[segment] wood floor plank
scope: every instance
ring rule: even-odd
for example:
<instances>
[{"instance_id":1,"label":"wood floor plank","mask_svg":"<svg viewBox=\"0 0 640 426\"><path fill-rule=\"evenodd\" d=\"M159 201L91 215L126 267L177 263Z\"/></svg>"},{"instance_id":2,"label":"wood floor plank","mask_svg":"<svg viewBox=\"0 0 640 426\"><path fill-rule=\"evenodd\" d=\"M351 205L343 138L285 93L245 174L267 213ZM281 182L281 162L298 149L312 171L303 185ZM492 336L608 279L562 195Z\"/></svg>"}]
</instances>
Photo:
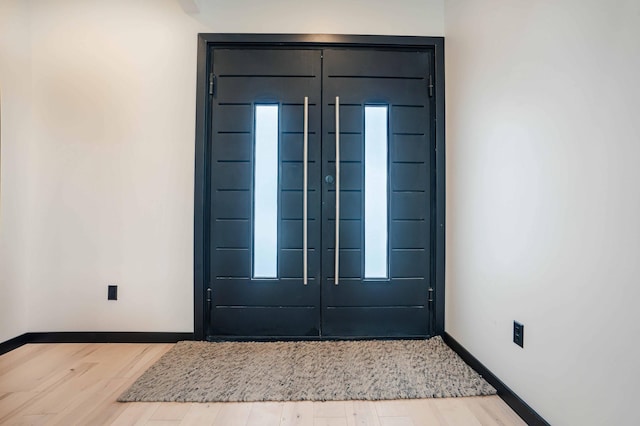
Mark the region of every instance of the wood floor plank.
<instances>
[{"instance_id":1,"label":"wood floor plank","mask_svg":"<svg viewBox=\"0 0 640 426\"><path fill-rule=\"evenodd\" d=\"M378 418L375 405L373 401L350 401L346 403L347 420L348 426L381 426L379 418Z\"/></svg>"},{"instance_id":2,"label":"wood floor plank","mask_svg":"<svg viewBox=\"0 0 640 426\"><path fill-rule=\"evenodd\" d=\"M411 418L409 417L382 417L380 418L381 424L383 426L415 426Z\"/></svg>"},{"instance_id":3,"label":"wood floor plank","mask_svg":"<svg viewBox=\"0 0 640 426\"><path fill-rule=\"evenodd\" d=\"M3 375L13 370L19 366L27 363L36 357L54 348L54 345L44 345L31 344L27 345L24 345L0 356L0 380Z\"/></svg>"},{"instance_id":4,"label":"wood floor plank","mask_svg":"<svg viewBox=\"0 0 640 426\"><path fill-rule=\"evenodd\" d=\"M142 425L146 423L156 411L160 403L147 403L142 402L138 403L122 404L126 406L123 411L116 417L112 423L112 426L127 426Z\"/></svg>"},{"instance_id":5,"label":"wood floor plank","mask_svg":"<svg viewBox=\"0 0 640 426\"><path fill-rule=\"evenodd\" d=\"M436 414L434 409L432 400L407 400L405 404L412 420L414 424L424 426L439 426L441 423Z\"/></svg>"},{"instance_id":6,"label":"wood floor plank","mask_svg":"<svg viewBox=\"0 0 640 426\"><path fill-rule=\"evenodd\" d=\"M181 423L182 426L188 425L191 426L208 426L212 425L223 403L193 403Z\"/></svg>"},{"instance_id":7,"label":"wood floor plank","mask_svg":"<svg viewBox=\"0 0 640 426\"><path fill-rule=\"evenodd\" d=\"M247 403L238 402L234 403L223 404L216 417L213 424L217 426L246 426L252 407L252 403Z\"/></svg>"},{"instance_id":8,"label":"wood floor plank","mask_svg":"<svg viewBox=\"0 0 640 426\"><path fill-rule=\"evenodd\" d=\"M159 344L155 345L146 345L142 347L138 347L138 351L130 361L120 366L118 373L115 375L118 377L137 377L140 375L154 363L165 353L175 345L172 344Z\"/></svg>"},{"instance_id":9,"label":"wood floor plank","mask_svg":"<svg viewBox=\"0 0 640 426\"><path fill-rule=\"evenodd\" d=\"M128 363L141 348L130 344L122 345L106 344L101 346L88 358L97 361L101 361L99 374L82 379L101 383L97 391L89 392L92 396L90 402L93 406L92 412L84 414L84 407L88 402L88 400L76 405L66 412L56 416L56 420L64 424L70 417L82 415L86 417L87 424L98 422L106 422L115 421L126 409L126 405L115 402L118 396L127 389L143 371L165 352L160 350L153 359L149 359L146 364L139 364L139 369L133 377L113 377L119 368L118 363ZM119 353L121 355L117 357L113 356Z\"/></svg>"},{"instance_id":10,"label":"wood floor plank","mask_svg":"<svg viewBox=\"0 0 640 426\"><path fill-rule=\"evenodd\" d=\"M411 416L407 405L406 400L390 400L388 401L375 401L375 405L376 411L379 417L406 417Z\"/></svg>"},{"instance_id":11,"label":"wood floor plank","mask_svg":"<svg viewBox=\"0 0 640 426\"><path fill-rule=\"evenodd\" d=\"M38 397L38 393L33 391L29 392L26 391L7 393L0 401L0 425L7 423L10 419L24 416L23 408L29 404L33 400Z\"/></svg>"},{"instance_id":12,"label":"wood floor plank","mask_svg":"<svg viewBox=\"0 0 640 426\"><path fill-rule=\"evenodd\" d=\"M247 422L247 426L279 426L283 409L284 403L280 402L255 402L252 406L251 412Z\"/></svg>"},{"instance_id":13,"label":"wood floor plank","mask_svg":"<svg viewBox=\"0 0 640 426\"><path fill-rule=\"evenodd\" d=\"M45 382L55 374L59 374L60 370L67 367L83 356L83 350L87 351L85 345L77 344L64 344L56 346L51 350L38 352L31 362L19 365L15 368L3 375L0 381L0 391L5 392L13 392L18 391L33 390ZM50 368L53 364L57 367L54 369Z\"/></svg>"},{"instance_id":14,"label":"wood floor plank","mask_svg":"<svg viewBox=\"0 0 640 426\"><path fill-rule=\"evenodd\" d=\"M182 421L187 413L191 408L190 403L186 403L168 402L160 405L151 417L150 420L163 420Z\"/></svg>"},{"instance_id":15,"label":"wood floor plank","mask_svg":"<svg viewBox=\"0 0 640 426\"><path fill-rule=\"evenodd\" d=\"M339 418L341 417L314 417L314 426L348 426L347 421L345 417Z\"/></svg>"},{"instance_id":16,"label":"wood floor plank","mask_svg":"<svg viewBox=\"0 0 640 426\"><path fill-rule=\"evenodd\" d=\"M298 401L296 402L289 402L284 405L281 417L280 426L313 426L314 411L313 402L309 401Z\"/></svg>"},{"instance_id":17,"label":"wood floor plank","mask_svg":"<svg viewBox=\"0 0 640 426\"><path fill-rule=\"evenodd\" d=\"M125 390L149 367L171 348L173 344L35 344L26 345L0 357L0 424L93 425L210 425L233 426L269 425L292 426L324 426L487 425L525 425L523 421L497 396L464 398L385 401L365 401L222 403L117 403L117 397Z\"/></svg>"},{"instance_id":18,"label":"wood floor plank","mask_svg":"<svg viewBox=\"0 0 640 426\"><path fill-rule=\"evenodd\" d=\"M474 399L476 404L489 413L492 419L498 424L524 426L527 424L500 398L483 398L479 397Z\"/></svg>"},{"instance_id":19,"label":"wood floor plank","mask_svg":"<svg viewBox=\"0 0 640 426\"><path fill-rule=\"evenodd\" d=\"M492 407L487 407L482 401L475 398L468 398L465 402L469 409L474 415L479 422L484 426L506 426L506 424L500 420L499 416L495 415L493 411Z\"/></svg>"},{"instance_id":20,"label":"wood floor plank","mask_svg":"<svg viewBox=\"0 0 640 426\"><path fill-rule=\"evenodd\" d=\"M113 404L117 397L122 391L127 382L126 379L119 379L103 380L98 383L98 387L82 402L69 407L71 409L63 411L56 416L54 424L61 425L78 424L107 424L116 419L127 408L122 404Z\"/></svg>"},{"instance_id":21,"label":"wood floor plank","mask_svg":"<svg viewBox=\"0 0 640 426\"><path fill-rule=\"evenodd\" d=\"M68 370L61 370L56 374L51 376L50 379L40 385L36 389L37 395L20 408L22 415L33 415L56 414L72 402L67 396L69 392L74 390L73 381L86 374L97 365L94 363L81 363ZM96 382L87 375L85 378L87 386L82 388L87 388Z\"/></svg>"},{"instance_id":22,"label":"wood floor plank","mask_svg":"<svg viewBox=\"0 0 640 426\"><path fill-rule=\"evenodd\" d=\"M463 398L443 398L441 399L435 399L433 402L434 411L435 411L441 424L452 426L460 425L477 426L481 426L480 422L467 406Z\"/></svg>"},{"instance_id":23,"label":"wood floor plank","mask_svg":"<svg viewBox=\"0 0 640 426\"><path fill-rule=\"evenodd\" d=\"M21 417L7 424L10 425L22 425L37 426L46 425L50 424L50 420L53 415L30 415L28 416Z\"/></svg>"},{"instance_id":24,"label":"wood floor plank","mask_svg":"<svg viewBox=\"0 0 640 426\"><path fill-rule=\"evenodd\" d=\"M337 417L346 419L346 412L345 405L343 401L326 401L324 402L313 402L314 418L328 418Z\"/></svg>"}]
</instances>

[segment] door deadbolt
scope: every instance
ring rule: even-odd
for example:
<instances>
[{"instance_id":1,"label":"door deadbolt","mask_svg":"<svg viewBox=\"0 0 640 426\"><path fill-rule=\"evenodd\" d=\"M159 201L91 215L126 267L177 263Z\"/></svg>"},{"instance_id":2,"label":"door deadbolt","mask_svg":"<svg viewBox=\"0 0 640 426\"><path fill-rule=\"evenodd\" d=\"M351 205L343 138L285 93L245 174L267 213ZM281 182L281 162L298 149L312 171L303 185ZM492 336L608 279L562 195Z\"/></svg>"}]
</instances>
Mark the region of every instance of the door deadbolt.
<instances>
[{"instance_id":1,"label":"door deadbolt","mask_svg":"<svg viewBox=\"0 0 640 426\"><path fill-rule=\"evenodd\" d=\"M326 183L333 184L334 182L334 177L331 175L327 175L325 178Z\"/></svg>"}]
</instances>

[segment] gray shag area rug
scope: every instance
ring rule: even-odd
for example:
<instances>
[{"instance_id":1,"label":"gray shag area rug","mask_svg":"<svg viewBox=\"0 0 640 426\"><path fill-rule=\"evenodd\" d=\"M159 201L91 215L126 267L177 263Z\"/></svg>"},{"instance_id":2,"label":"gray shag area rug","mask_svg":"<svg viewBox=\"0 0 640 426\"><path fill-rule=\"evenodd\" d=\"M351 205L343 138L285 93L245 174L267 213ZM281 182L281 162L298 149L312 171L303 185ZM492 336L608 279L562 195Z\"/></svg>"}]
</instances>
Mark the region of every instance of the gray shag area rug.
<instances>
[{"instance_id":1,"label":"gray shag area rug","mask_svg":"<svg viewBox=\"0 0 640 426\"><path fill-rule=\"evenodd\" d=\"M473 370L438 337L425 340L270 342L179 342L144 373L118 400L122 402L144 401L153 402L206 402L275 401L382 400L492 395L497 391Z\"/></svg>"}]
</instances>

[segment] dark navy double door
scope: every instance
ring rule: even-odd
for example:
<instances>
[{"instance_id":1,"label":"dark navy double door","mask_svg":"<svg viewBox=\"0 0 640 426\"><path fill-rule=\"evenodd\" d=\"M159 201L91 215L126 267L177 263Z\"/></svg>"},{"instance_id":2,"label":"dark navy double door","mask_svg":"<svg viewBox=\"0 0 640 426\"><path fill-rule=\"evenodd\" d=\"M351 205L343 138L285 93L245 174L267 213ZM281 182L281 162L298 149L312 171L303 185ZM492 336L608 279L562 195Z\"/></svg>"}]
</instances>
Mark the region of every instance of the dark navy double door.
<instances>
[{"instance_id":1,"label":"dark navy double door","mask_svg":"<svg viewBox=\"0 0 640 426\"><path fill-rule=\"evenodd\" d=\"M434 152L429 76L433 55L427 51L390 51L370 49L233 49L214 49L213 68L216 84L211 110L211 195L209 288L211 296L208 330L209 337L403 337L429 335L431 314L428 301L431 282L431 213ZM307 284L304 283L304 218L307 222ZM305 132L307 143L307 213L304 209ZM336 280L336 239L338 243L338 275Z\"/></svg>"}]
</instances>

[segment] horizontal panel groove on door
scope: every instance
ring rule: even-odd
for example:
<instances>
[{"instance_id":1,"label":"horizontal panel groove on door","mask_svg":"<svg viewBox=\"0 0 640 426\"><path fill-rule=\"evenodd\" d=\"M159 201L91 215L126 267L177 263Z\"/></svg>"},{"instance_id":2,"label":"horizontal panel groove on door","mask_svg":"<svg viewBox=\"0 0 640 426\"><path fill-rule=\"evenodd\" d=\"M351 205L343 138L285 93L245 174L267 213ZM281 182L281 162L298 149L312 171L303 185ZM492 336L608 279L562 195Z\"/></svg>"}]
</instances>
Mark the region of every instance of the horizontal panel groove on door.
<instances>
[{"instance_id":1,"label":"horizontal panel groove on door","mask_svg":"<svg viewBox=\"0 0 640 426\"><path fill-rule=\"evenodd\" d=\"M390 254L391 277L405 277L428 276L428 264L424 262L429 252L425 251L412 251L404 250L400 252L392 250Z\"/></svg>"},{"instance_id":2,"label":"horizontal panel groove on door","mask_svg":"<svg viewBox=\"0 0 640 426\"><path fill-rule=\"evenodd\" d=\"M401 307L391 310L375 307L365 308L325 309L323 313L324 331L331 335L346 336L396 337L409 336L420 336L425 335L428 322L428 308Z\"/></svg>"},{"instance_id":3,"label":"horizontal panel groove on door","mask_svg":"<svg viewBox=\"0 0 640 426\"><path fill-rule=\"evenodd\" d=\"M216 49L213 56L216 74L225 75L241 75L249 76L253 75L306 76L319 76L321 72L321 64L319 60L318 51L308 50L284 50L262 49Z\"/></svg>"},{"instance_id":4,"label":"horizontal panel groove on door","mask_svg":"<svg viewBox=\"0 0 640 426\"><path fill-rule=\"evenodd\" d=\"M374 95L370 95L370 90L371 82L364 79L348 79L335 78L331 79L325 79L326 83L323 87L327 90L333 93L341 92L346 94L340 96L341 100L344 99L345 103L359 101L369 103L384 103L393 98L395 104L402 104L419 105L424 101L424 97L427 92L427 86L423 81L409 80L395 80L380 84ZM348 92L342 90L346 87L350 88Z\"/></svg>"},{"instance_id":5,"label":"horizontal panel groove on door","mask_svg":"<svg viewBox=\"0 0 640 426\"><path fill-rule=\"evenodd\" d=\"M428 52L402 52L395 50L368 50L324 49L324 73L328 75L371 76L403 77L424 78L427 74L429 63Z\"/></svg>"},{"instance_id":6,"label":"horizontal panel groove on door","mask_svg":"<svg viewBox=\"0 0 640 426\"><path fill-rule=\"evenodd\" d=\"M376 305L348 306L344 306L342 305L338 306L334 306L328 305L326 308L329 310L351 309L353 310L380 309L424 309L426 305L414 305L416 304L408 305L398 305L386 304L381 306Z\"/></svg>"},{"instance_id":7,"label":"horizontal panel groove on door","mask_svg":"<svg viewBox=\"0 0 640 426\"><path fill-rule=\"evenodd\" d=\"M240 309L249 308L254 310L263 309L281 309L285 308L300 309L315 309L316 307L312 305L285 305L281 306L275 305L265 305L261 304L251 305L228 305L218 304L215 308L222 309Z\"/></svg>"},{"instance_id":8,"label":"horizontal panel groove on door","mask_svg":"<svg viewBox=\"0 0 640 426\"><path fill-rule=\"evenodd\" d=\"M227 308L219 307L213 310L211 321L214 326L214 333L218 336L319 336L319 309L306 307L267 307L253 308L244 306L240 308Z\"/></svg>"},{"instance_id":9,"label":"horizontal panel groove on door","mask_svg":"<svg viewBox=\"0 0 640 426\"><path fill-rule=\"evenodd\" d=\"M217 135L249 135L252 133L249 131L215 131L217 132L213 132Z\"/></svg>"},{"instance_id":10,"label":"horizontal panel groove on door","mask_svg":"<svg viewBox=\"0 0 640 426\"><path fill-rule=\"evenodd\" d=\"M429 225L424 221L410 221L392 220L390 226L390 246L394 249L423 249L428 246L429 240Z\"/></svg>"},{"instance_id":11,"label":"horizontal panel groove on door","mask_svg":"<svg viewBox=\"0 0 640 426\"><path fill-rule=\"evenodd\" d=\"M233 133L241 132L245 134L251 133L253 129L253 105L249 104L245 104L243 105L227 105L218 107L215 119L216 124L215 131L220 133L235 132Z\"/></svg>"},{"instance_id":12,"label":"horizontal panel groove on door","mask_svg":"<svg viewBox=\"0 0 640 426\"><path fill-rule=\"evenodd\" d=\"M302 75L270 74L255 74L251 75L241 74L236 75L230 74L220 74L219 77L228 79L235 78L245 78L249 77L254 78L282 78L293 79L298 78L302 79L307 78L314 78L314 75Z\"/></svg>"},{"instance_id":13,"label":"horizontal panel groove on door","mask_svg":"<svg viewBox=\"0 0 640 426\"><path fill-rule=\"evenodd\" d=\"M287 299L287 306L312 306L316 305L317 293L317 284L314 279L310 279L310 284L300 291L300 281L290 280L292 281L285 280L269 282L269 281L256 282L248 278L232 280L228 279L217 279L215 296L216 306L221 305L252 306L252 305L267 306L279 306L283 301L281 295L273 291L274 286L280 286L282 290L294 296ZM301 276L297 277L301 280Z\"/></svg>"},{"instance_id":14,"label":"horizontal panel groove on door","mask_svg":"<svg viewBox=\"0 0 640 426\"><path fill-rule=\"evenodd\" d=\"M334 74L326 76L329 78L354 79L377 80L414 80L423 81L426 79L423 77L391 77L370 75L366 74L358 75L348 75Z\"/></svg>"},{"instance_id":15,"label":"horizontal panel groove on door","mask_svg":"<svg viewBox=\"0 0 640 426\"><path fill-rule=\"evenodd\" d=\"M268 279L257 281L253 278L239 277L233 277L219 276L214 279L222 282L223 281L234 282L243 281L247 280L253 282L251 283L269 282L273 283L279 280L283 282L287 281L291 282L302 279L299 277L282 277L278 279ZM316 278L310 277L310 280L314 280Z\"/></svg>"},{"instance_id":16,"label":"horizontal panel groove on door","mask_svg":"<svg viewBox=\"0 0 640 426\"><path fill-rule=\"evenodd\" d=\"M394 281L384 280L379 280L355 281L345 280L329 294L324 304L328 307L335 307L344 306L344 300L351 300L350 306L377 306L382 307L386 306L419 305L424 306L427 302L428 298L427 289L423 282L419 283L415 281L403 280Z\"/></svg>"},{"instance_id":17,"label":"horizontal panel groove on door","mask_svg":"<svg viewBox=\"0 0 640 426\"><path fill-rule=\"evenodd\" d=\"M224 248L243 248L248 250L250 248L248 243L251 237L251 223L247 220L230 221L226 220L212 222L212 231L217 240L217 249Z\"/></svg>"},{"instance_id":18,"label":"horizontal panel groove on door","mask_svg":"<svg viewBox=\"0 0 640 426\"><path fill-rule=\"evenodd\" d=\"M218 160L217 162L218 164L229 163L238 163L242 164L243 163L247 164L250 163L250 160L244 160L228 159L224 159L222 160Z\"/></svg>"},{"instance_id":19,"label":"horizontal panel groove on door","mask_svg":"<svg viewBox=\"0 0 640 426\"><path fill-rule=\"evenodd\" d=\"M221 249L217 249L212 252L212 265L215 276L236 277L249 278L251 273L251 269L247 269L251 264L251 253L249 249L245 250Z\"/></svg>"},{"instance_id":20,"label":"horizontal panel groove on door","mask_svg":"<svg viewBox=\"0 0 640 426\"><path fill-rule=\"evenodd\" d=\"M229 105L219 106L216 112L216 124L215 131L219 134L228 135L249 135L253 129L253 104L245 104L237 105ZM282 133L289 134L297 134L302 135L302 123L303 105L281 104L281 111L282 118L280 124ZM319 110L319 106L310 106L310 113L311 120L310 125L313 128L319 128L319 114L314 114L315 110ZM250 138L247 141L252 142Z\"/></svg>"},{"instance_id":21,"label":"horizontal panel groove on door","mask_svg":"<svg viewBox=\"0 0 640 426\"><path fill-rule=\"evenodd\" d=\"M423 108L401 107L394 105L390 114L391 120L391 127L396 134L412 134L421 135L427 133L429 129L428 109Z\"/></svg>"},{"instance_id":22,"label":"horizontal panel groove on door","mask_svg":"<svg viewBox=\"0 0 640 426\"><path fill-rule=\"evenodd\" d=\"M261 77L247 77L243 78L219 78L217 81L218 87L216 95L220 102L235 100L242 102L273 102L277 100L280 103L291 103L307 96L314 91L316 83L313 78L298 79L294 81L286 77L273 77L269 78ZM320 99L319 97L310 97L310 102L319 103Z\"/></svg>"}]
</instances>

